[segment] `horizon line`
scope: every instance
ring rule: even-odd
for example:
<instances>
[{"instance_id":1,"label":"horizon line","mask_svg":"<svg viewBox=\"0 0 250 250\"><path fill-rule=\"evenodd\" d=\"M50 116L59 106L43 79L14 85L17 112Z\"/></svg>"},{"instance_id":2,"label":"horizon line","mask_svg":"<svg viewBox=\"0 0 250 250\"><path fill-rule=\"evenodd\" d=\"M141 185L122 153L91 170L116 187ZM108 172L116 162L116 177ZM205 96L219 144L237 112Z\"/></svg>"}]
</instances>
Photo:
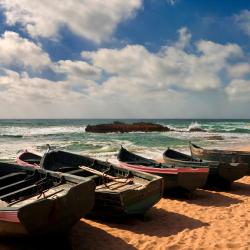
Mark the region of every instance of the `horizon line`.
<instances>
[{"instance_id":1,"label":"horizon line","mask_svg":"<svg viewBox=\"0 0 250 250\"><path fill-rule=\"evenodd\" d=\"M196 120L250 120L250 118L197 118L193 117L191 118L0 118L0 120L193 120L191 119Z\"/></svg>"}]
</instances>

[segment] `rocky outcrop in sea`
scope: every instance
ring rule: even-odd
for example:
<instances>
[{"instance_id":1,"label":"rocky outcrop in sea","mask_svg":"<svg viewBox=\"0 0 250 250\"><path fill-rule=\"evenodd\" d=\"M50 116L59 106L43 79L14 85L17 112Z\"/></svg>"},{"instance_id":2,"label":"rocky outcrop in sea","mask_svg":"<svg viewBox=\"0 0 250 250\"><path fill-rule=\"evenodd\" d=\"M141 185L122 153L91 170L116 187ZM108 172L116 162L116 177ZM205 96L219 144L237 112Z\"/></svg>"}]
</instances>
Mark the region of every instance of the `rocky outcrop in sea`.
<instances>
[{"instance_id":1,"label":"rocky outcrop in sea","mask_svg":"<svg viewBox=\"0 0 250 250\"><path fill-rule=\"evenodd\" d=\"M122 133L129 132L161 132L170 131L170 128L160 125L161 124L147 123L141 122L137 123L129 124L119 122L115 122L111 124L104 124L92 125L88 125L85 130L87 132L103 133L118 132Z\"/></svg>"},{"instance_id":2,"label":"rocky outcrop in sea","mask_svg":"<svg viewBox=\"0 0 250 250\"><path fill-rule=\"evenodd\" d=\"M184 132L181 130L175 129L164 126L160 124L141 122L131 124L119 122L115 122L111 124L108 124L88 125L87 126L85 130L86 132L103 133L116 133L137 132L166 132L171 131ZM190 132L205 132L207 131L199 127L193 127L188 130Z\"/></svg>"}]
</instances>

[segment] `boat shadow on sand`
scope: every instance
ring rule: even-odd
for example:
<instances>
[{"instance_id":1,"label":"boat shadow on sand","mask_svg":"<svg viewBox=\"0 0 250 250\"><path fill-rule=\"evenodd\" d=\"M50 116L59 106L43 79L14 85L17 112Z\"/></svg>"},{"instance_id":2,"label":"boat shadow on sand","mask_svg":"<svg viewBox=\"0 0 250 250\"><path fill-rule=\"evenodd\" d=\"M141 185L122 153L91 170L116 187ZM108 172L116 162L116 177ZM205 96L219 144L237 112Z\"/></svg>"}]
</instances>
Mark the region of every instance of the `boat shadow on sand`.
<instances>
[{"instance_id":1,"label":"boat shadow on sand","mask_svg":"<svg viewBox=\"0 0 250 250\"><path fill-rule=\"evenodd\" d=\"M71 247L72 250L76 249L78 250L93 249L97 250L100 249L104 249L115 250L119 248L121 250L125 249L128 250L135 250L136 248L131 245L127 243L122 239L114 236L105 231L100 228L91 225L82 221L79 221L74 227L71 231L69 239Z\"/></svg>"},{"instance_id":2,"label":"boat shadow on sand","mask_svg":"<svg viewBox=\"0 0 250 250\"><path fill-rule=\"evenodd\" d=\"M189 199L187 199L184 201L190 204L194 204L202 206L207 206L207 207L211 206L216 207L228 207L234 204L238 204L243 202L242 200L235 198L230 197L225 195L218 192L214 192L211 190L206 190L198 189L200 190L196 190L196 191L193 198Z\"/></svg>"},{"instance_id":3,"label":"boat shadow on sand","mask_svg":"<svg viewBox=\"0 0 250 250\"><path fill-rule=\"evenodd\" d=\"M146 214L145 218L139 217L132 217L124 218L123 222L105 221L105 224L112 228L128 231L138 234L143 234L149 236L166 237L177 234L182 231L186 229L190 230L209 225L209 224L193 218L180 214L173 212L169 212L163 209L154 207Z\"/></svg>"},{"instance_id":4,"label":"boat shadow on sand","mask_svg":"<svg viewBox=\"0 0 250 250\"><path fill-rule=\"evenodd\" d=\"M20 237L0 237L0 249L3 250L35 250L33 249L40 250L53 250L58 249L63 250L67 250L71 249L68 234L62 234L64 235L52 236L54 237L40 236L34 237L30 236Z\"/></svg>"},{"instance_id":5,"label":"boat shadow on sand","mask_svg":"<svg viewBox=\"0 0 250 250\"><path fill-rule=\"evenodd\" d=\"M248 196L249 198L250 194L250 184L243 183L239 182L235 182L231 189L232 190L227 191L228 193L238 195Z\"/></svg>"},{"instance_id":6,"label":"boat shadow on sand","mask_svg":"<svg viewBox=\"0 0 250 250\"><path fill-rule=\"evenodd\" d=\"M99 228L93 226L86 223L80 220L67 234L57 236L49 237L42 236L38 237L0 238L0 249L3 250L53 250L59 249L62 250L83 250L94 249L96 250L101 249L105 249L116 250L118 246L120 250L126 249L127 250L133 250L137 249L130 245L120 238L112 235Z\"/></svg>"}]
</instances>

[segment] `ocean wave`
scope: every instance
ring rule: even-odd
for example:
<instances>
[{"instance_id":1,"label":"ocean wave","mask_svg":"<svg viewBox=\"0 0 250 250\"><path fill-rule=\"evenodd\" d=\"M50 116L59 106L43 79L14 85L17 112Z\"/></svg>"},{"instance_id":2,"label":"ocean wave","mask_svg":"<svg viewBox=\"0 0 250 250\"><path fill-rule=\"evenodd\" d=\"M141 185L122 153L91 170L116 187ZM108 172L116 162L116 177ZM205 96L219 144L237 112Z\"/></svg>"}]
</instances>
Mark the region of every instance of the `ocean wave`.
<instances>
[{"instance_id":1,"label":"ocean wave","mask_svg":"<svg viewBox=\"0 0 250 250\"><path fill-rule=\"evenodd\" d=\"M195 129L202 129L201 124L197 122L193 122L189 125L188 130L189 131L191 131Z\"/></svg>"},{"instance_id":2,"label":"ocean wave","mask_svg":"<svg viewBox=\"0 0 250 250\"><path fill-rule=\"evenodd\" d=\"M205 130L201 124L195 121L196 122L191 122L191 124L187 125L185 126L187 127L179 127L172 125L167 125L167 127L169 127L171 131L182 132L190 132L199 131L203 131Z\"/></svg>"},{"instance_id":3,"label":"ocean wave","mask_svg":"<svg viewBox=\"0 0 250 250\"><path fill-rule=\"evenodd\" d=\"M0 130L1 136L6 136L11 137L9 136L16 137L29 137L42 136L61 135L77 133L85 133L86 126L77 127L73 126L59 126L39 127L17 127L11 126L9 127L1 127Z\"/></svg>"},{"instance_id":4,"label":"ocean wave","mask_svg":"<svg viewBox=\"0 0 250 250\"><path fill-rule=\"evenodd\" d=\"M0 134L0 137L7 138L23 138L23 135L18 135L4 134Z\"/></svg>"},{"instance_id":5,"label":"ocean wave","mask_svg":"<svg viewBox=\"0 0 250 250\"><path fill-rule=\"evenodd\" d=\"M229 133L227 132L234 133L250 133L250 128L231 128L229 129L222 129L218 132L222 132Z\"/></svg>"}]
</instances>

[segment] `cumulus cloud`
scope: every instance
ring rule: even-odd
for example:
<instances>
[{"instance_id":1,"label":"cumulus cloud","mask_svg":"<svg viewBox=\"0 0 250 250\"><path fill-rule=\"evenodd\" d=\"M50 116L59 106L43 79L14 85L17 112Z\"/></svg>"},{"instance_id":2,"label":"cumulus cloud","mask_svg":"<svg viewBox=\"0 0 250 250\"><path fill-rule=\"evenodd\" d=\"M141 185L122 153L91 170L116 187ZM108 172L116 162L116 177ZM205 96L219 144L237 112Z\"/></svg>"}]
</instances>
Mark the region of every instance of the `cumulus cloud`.
<instances>
[{"instance_id":1,"label":"cumulus cloud","mask_svg":"<svg viewBox=\"0 0 250 250\"><path fill-rule=\"evenodd\" d=\"M249 72L249 64L245 61L244 52L237 44L220 44L204 40L193 43L189 31L183 27L179 31L179 40L162 48L157 52L151 52L141 45L127 45L119 49L100 48L95 51L82 51L82 60L73 61L69 60L61 60L57 62L52 62L48 59L47 63L60 80L55 81L28 74L26 68L20 73L7 69L9 64L13 64L19 58L9 60L0 70L0 105L2 112L9 106L17 108L10 113L17 115L18 111L33 109L28 111L29 117L40 117L36 115L34 105L43 117L138 117L138 113L142 117L166 117L166 115L183 117L183 113L191 115L207 113L211 114L215 113L219 102L227 103L228 111L230 106L227 102L227 96L234 100L240 97L246 101L249 94L249 80L245 79ZM14 33L12 36L30 43L35 46L41 52L36 58L37 63L41 63L40 56L42 59L44 54L40 47ZM32 61L27 54L19 63L25 66L30 65ZM11 51L4 55L0 56L0 60L13 56ZM229 82L224 81L226 76ZM193 48L189 52L189 47Z\"/></svg>"},{"instance_id":2,"label":"cumulus cloud","mask_svg":"<svg viewBox=\"0 0 250 250\"><path fill-rule=\"evenodd\" d=\"M94 101L90 101L87 95L73 88L75 87L66 81L51 81L47 79L36 77L30 77L26 72L18 73L14 71L4 69L0 69L0 104L1 118L11 118L9 117L18 118L54 118L77 117L87 116L90 110L92 106L97 108Z\"/></svg>"},{"instance_id":3,"label":"cumulus cloud","mask_svg":"<svg viewBox=\"0 0 250 250\"><path fill-rule=\"evenodd\" d=\"M64 101L70 98L79 98L83 96L81 94L70 90L63 82L56 82L41 78L35 77L31 78L26 72L19 73L10 70L2 69L0 79L0 86L5 86L5 88L0 91L1 98L14 102L17 100L19 101L23 100L28 100L35 103L51 103Z\"/></svg>"},{"instance_id":4,"label":"cumulus cloud","mask_svg":"<svg viewBox=\"0 0 250 250\"><path fill-rule=\"evenodd\" d=\"M2 65L9 66L13 65L15 66L19 65L25 67L30 67L36 70L41 70L49 66L51 62L48 54L42 50L40 46L32 42L27 39L20 37L18 33L13 32L9 31L5 31L3 35L0 38L0 64Z\"/></svg>"},{"instance_id":5,"label":"cumulus cloud","mask_svg":"<svg viewBox=\"0 0 250 250\"><path fill-rule=\"evenodd\" d=\"M242 57L243 53L241 49L238 45L232 44L221 45L210 41L199 41L196 45L196 53L190 53L185 51L185 47L190 41L191 37L186 28L179 29L179 40L172 46L167 46L158 53L151 53L144 47L140 45L128 45L121 49L102 49L92 52L82 52L83 58L91 61L92 65L101 69L108 74L115 75L115 78L111 78L106 80L103 85L109 86L109 81L116 81L117 86L128 85L138 86L138 90L144 88L150 91L165 91L176 88L194 91L202 91L210 89L218 89L221 85L221 80L219 73L227 67L229 59Z\"/></svg>"},{"instance_id":6,"label":"cumulus cloud","mask_svg":"<svg viewBox=\"0 0 250 250\"><path fill-rule=\"evenodd\" d=\"M233 78L243 78L249 74L250 74L250 64L246 62L242 63L239 63L232 65L229 66L227 70L230 77Z\"/></svg>"},{"instance_id":7,"label":"cumulus cloud","mask_svg":"<svg viewBox=\"0 0 250 250\"><path fill-rule=\"evenodd\" d=\"M250 11L248 10L244 10L239 14L234 16L235 20L243 31L249 36L250 36Z\"/></svg>"},{"instance_id":8,"label":"cumulus cloud","mask_svg":"<svg viewBox=\"0 0 250 250\"><path fill-rule=\"evenodd\" d=\"M99 80L101 75L101 69L98 68L87 63L88 62L81 61L61 60L54 65L54 69L56 72L65 74L67 77L68 78L78 78L94 80Z\"/></svg>"},{"instance_id":9,"label":"cumulus cloud","mask_svg":"<svg viewBox=\"0 0 250 250\"><path fill-rule=\"evenodd\" d=\"M93 0L73 0L69 1L49 0L36 1L32 0L0 0L8 25L14 25L19 22L32 37L42 37L53 38L57 37L61 27L66 26L74 33L80 36L94 41L98 43L109 38L112 33L120 22L133 16L136 10L140 8L142 4L142 0L111 0L107 1Z\"/></svg>"},{"instance_id":10,"label":"cumulus cloud","mask_svg":"<svg viewBox=\"0 0 250 250\"><path fill-rule=\"evenodd\" d=\"M235 100L248 101L249 103L250 89L250 80L240 79L235 79L230 82L230 84L226 87L226 91L230 98L231 99Z\"/></svg>"}]
</instances>

